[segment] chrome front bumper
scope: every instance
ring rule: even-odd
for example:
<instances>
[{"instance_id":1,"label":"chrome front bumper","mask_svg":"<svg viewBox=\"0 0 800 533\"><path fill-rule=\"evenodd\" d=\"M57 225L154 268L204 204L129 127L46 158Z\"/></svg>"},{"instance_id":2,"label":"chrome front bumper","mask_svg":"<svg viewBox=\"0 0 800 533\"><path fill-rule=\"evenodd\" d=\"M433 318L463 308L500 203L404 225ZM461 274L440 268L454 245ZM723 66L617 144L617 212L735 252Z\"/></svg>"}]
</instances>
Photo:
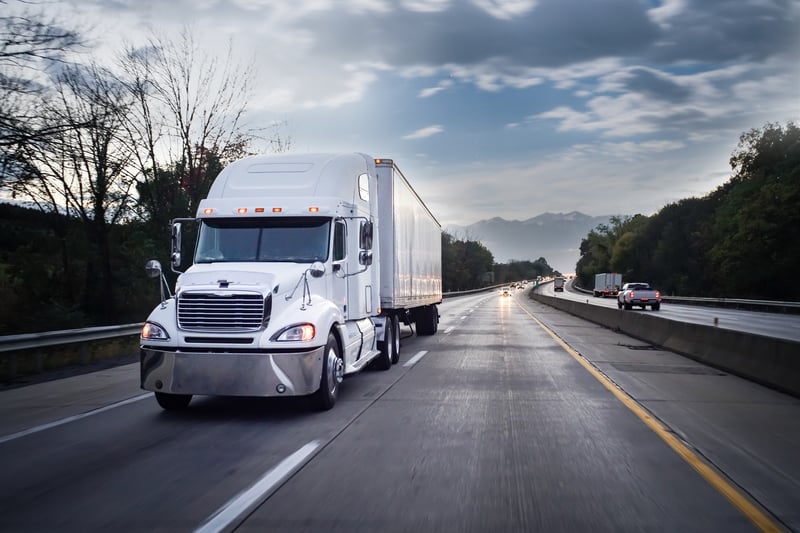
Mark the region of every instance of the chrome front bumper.
<instances>
[{"instance_id":1,"label":"chrome front bumper","mask_svg":"<svg viewBox=\"0 0 800 533\"><path fill-rule=\"evenodd\" d=\"M203 353L181 352L142 348L140 354L141 388L149 391L176 394L233 396L297 396L311 394L320 387L324 347L319 347L309 351L296 353Z\"/></svg>"}]
</instances>

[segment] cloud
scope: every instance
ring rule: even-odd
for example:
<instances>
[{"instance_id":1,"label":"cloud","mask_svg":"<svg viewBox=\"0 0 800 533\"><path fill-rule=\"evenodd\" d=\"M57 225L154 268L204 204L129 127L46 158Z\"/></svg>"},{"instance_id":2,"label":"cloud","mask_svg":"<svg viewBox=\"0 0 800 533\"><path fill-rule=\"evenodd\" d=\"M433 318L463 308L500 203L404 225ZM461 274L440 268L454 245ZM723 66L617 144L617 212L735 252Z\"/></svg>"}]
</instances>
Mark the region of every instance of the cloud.
<instances>
[{"instance_id":1,"label":"cloud","mask_svg":"<svg viewBox=\"0 0 800 533\"><path fill-rule=\"evenodd\" d=\"M642 94L655 99L674 103L684 101L691 95L691 89L682 82L681 78L652 68L637 66L620 70L604 76L598 89L599 91L624 93L629 92Z\"/></svg>"},{"instance_id":2,"label":"cloud","mask_svg":"<svg viewBox=\"0 0 800 533\"><path fill-rule=\"evenodd\" d=\"M434 125L419 129L409 134L402 137L403 139L408 140L413 140L425 138L429 137L436 134L440 133L444 130L443 126L439 125Z\"/></svg>"},{"instance_id":3,"label":"cloud","mask_svg":"<svg viewBox=\"0 0 800 533\"><path fill-rule=\"evenodd\" d=\"M426 88L421 90L418 96L421 98L427 98L432 96L438 93L443 91L452 85L452 80L442 80L436 87L432 87Z\"/></svg>"}]
</instances>

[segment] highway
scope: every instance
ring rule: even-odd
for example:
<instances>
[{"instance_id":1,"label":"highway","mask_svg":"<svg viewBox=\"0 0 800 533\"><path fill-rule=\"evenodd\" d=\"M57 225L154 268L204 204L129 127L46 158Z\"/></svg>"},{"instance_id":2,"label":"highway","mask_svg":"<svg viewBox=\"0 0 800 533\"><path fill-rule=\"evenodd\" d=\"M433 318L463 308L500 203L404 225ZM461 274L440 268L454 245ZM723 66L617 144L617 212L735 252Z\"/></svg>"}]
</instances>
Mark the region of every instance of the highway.
<instances>
[{"instance_id":1,"label":"highway","mask_svg":"<svg viewBox=\"0 0 800 533\"><path fill-rule=\"evenodd\" d=\"M716 325L721 328L741 331L754 334L800 341L800 314L785 314L755 311L747 311L732 309L675 304L667 302L661 304L660 311L653 312L649 307L645 310L638 308L628 311L619 312L636 312L655 313L664 318L677 321L708 325ZM598 297L578 291L572 287L572 279L566 284L566 290L562 292L554 292L551 282L544 284L537 289L544 294L611 308L617 308L617 302L615 297L606 298Z\"/></svg>"},{"instance_id":2,"label":"highway","mask_svg":"<svg viewBox=\"0 0 800 533\"><path fill-rule=\"evenodd\" d=\"M185 413L162 412L151 395L138 389L138 364L0 392L0 531L242 531L342 532L659 531L800 531L800 401L539 304L520 291L505 297L493 292L444 300L438 334L430 337L410 337L406 327L399 363L386 372L369 370L346 378L338 404L329 412L314 412L300 399L196 398Z\"/></svg>"}]
</instances>

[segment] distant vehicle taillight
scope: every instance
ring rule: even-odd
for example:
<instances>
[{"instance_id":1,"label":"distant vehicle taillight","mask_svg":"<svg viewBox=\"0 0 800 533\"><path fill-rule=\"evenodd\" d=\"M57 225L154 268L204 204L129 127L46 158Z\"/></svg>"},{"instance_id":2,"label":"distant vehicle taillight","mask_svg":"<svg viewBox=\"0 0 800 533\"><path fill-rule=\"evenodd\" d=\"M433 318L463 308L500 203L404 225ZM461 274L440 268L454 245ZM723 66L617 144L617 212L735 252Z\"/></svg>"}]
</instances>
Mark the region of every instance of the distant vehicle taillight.
<instances>
[{"instance_id":1,"label":"distant vehicle taillight","mask_svg":"<svg viewBox=\"0 0 800 533\"><path fill-rule=\"evenodd\" d=\"M634 291L630 291L630 298L633 299L635 298L635 294Z\"/></svg>"},{"instance_id":2,"label":"distant vehicle taillight","mask_svg":"<svg viewBox=\"0 0 800 533\"><path fill-rule=\"evenodd\" d=\"M660 298L660 291L656 291L655 293L655 297L658 298Z\"/></svg>"}]
</instances>

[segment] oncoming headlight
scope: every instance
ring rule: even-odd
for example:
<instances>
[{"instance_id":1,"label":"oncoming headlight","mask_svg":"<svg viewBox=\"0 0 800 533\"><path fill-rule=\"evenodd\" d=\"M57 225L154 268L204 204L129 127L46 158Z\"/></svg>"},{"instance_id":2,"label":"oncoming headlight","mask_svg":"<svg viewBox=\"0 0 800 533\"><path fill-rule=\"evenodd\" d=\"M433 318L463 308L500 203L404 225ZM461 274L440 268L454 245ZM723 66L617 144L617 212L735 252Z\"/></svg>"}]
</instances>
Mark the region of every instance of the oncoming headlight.
<instances>
[{"instance_id":1,"label":"oncoming headlight","mask_svg":"<svg viewBox=\"0 0 800 533\"><path fill-rule=\"evenodd\" d=\"M151 322L146 322L143 327L141 333L141 339L148 340L169 340L169 336L165 329L161 326L155 323Z\"/></svg>"},{"instance_id":2,"label":"oncoming headlight","mask_svg":"<svg viewBox=\"0 0 800 533\"><path fill-rule=\"evenodd\" d=\"M272 336L270 340L275 341L309 341L314 339L315 335L315 328L312 324L306 323L304 324L298 324L285 328Z\"/></svg>"}]
</instances>

